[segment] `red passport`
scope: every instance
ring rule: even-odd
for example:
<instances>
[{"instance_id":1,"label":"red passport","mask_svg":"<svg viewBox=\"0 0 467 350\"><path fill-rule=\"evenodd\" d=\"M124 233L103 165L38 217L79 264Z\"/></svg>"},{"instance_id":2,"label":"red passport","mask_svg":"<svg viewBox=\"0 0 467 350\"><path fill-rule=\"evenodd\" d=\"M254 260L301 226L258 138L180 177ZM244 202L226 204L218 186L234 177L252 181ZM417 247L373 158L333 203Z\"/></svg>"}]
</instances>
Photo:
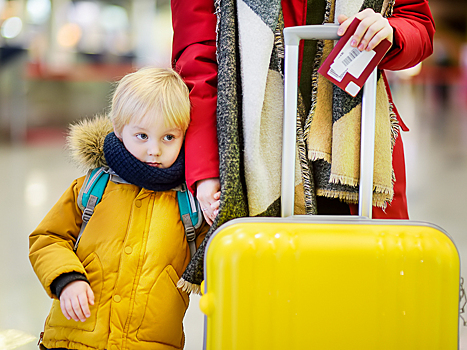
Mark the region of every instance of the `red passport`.
<instances>
[{"instance_id":1,"label":"red passport","mask_svg":"<svg viewBox=\"0 0 467 350\"><path fill-rule=\"evenodd\" d=\"M361 51L356 48L350 46L350 40L361 21L355 18L344 35L339 40L327 58L318 70L318 72L352 96L355 97L358 93L373 70L377 66L391 46L391 44L386 38L371 51Z\"/></svg>"}]
</instances>

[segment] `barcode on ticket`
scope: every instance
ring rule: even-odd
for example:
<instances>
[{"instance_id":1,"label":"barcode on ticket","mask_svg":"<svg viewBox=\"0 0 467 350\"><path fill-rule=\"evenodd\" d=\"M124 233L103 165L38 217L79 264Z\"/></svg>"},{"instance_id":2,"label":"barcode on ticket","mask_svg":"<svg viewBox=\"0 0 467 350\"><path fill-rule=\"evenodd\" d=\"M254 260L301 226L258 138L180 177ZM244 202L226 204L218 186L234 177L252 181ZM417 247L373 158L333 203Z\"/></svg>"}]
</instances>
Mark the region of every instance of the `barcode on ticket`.
<instances>
[{"instance_id":1,"label":"barcode on ticket","mask_svg":"<svg viewBox=\"0 0 467 350\"><path fill-rule=\"evenodd\" d=\"M366 50L361 51L357 48L351 46L352 38L361 21L357 18L355 18L344 35L335 45L318 70L319 73L352 96L356 96L365 83L365 81L381 60L385 53L389 50L391 43L385 39L373 49L368 51Z\"/></svg>"},{"instance_id":2,"label":"barcode on ticket","mask_svg":"<svg viewBox=\"0 0 467 350\"><path fill-rule=\"evenodd\" d=\"M346 66L347 66L356 58L361 54L361 51L355 48L354 49L350 51L347 57L342 60L342 63Z\"/></svg>"}]
</instances>

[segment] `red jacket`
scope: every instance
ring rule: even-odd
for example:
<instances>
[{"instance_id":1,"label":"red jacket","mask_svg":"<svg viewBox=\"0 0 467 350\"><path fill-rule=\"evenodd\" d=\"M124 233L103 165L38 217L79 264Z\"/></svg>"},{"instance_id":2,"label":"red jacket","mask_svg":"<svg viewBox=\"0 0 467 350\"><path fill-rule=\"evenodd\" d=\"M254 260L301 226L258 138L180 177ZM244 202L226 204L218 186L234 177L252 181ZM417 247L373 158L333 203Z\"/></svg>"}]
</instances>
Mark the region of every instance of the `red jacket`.
<instances>
[{"instance_id":1,"label":"red jacket","mask_svg":"<svg viewBox=\"0 0 467 350\"><path fill-rule=\"evenodd\" d=\"M192 120L187 132L185 144L186 152L186 176L188 184L193 191L195 181L219 176L219 159L217 142L216 119L217 88L216 37L215 29L217 20L214 11L214 0L171 0L174 35L172 59L176 69L186 81L191 91L190 96L192 103ZM399 0L395 3L393 15L389 21L394 30L394 45L380 64L381 69L397 70L412 67L430 55L433 47L434 24L427 0ZM393 154L393 164L396 178L394 200L384 213L380 208L373 208L373 218L408 218L406 196L405 165L402 139L398 136ZM306 8L307 0L282 0L285 26L302 25L306 23ZM351 206L352 213L356 213L356 206ZM407 129L400 118L402 128Z\"/></svg>"}]
</instances>

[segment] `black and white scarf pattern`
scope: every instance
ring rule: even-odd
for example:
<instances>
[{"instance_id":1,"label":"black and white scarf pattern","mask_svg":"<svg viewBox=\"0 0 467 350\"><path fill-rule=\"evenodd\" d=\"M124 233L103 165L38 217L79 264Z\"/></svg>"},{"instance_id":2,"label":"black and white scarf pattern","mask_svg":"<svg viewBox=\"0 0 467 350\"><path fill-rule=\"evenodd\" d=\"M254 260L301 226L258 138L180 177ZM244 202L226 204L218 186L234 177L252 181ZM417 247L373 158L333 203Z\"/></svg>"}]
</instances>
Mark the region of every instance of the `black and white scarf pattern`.
<instances>
[{"instance_id":1,"label":"black and white scarf pattern","mask_svg":"<svg viewBox=\"0 0 467 350\"><path fill-rule=\"evenodd\" d=\"M218 65L218 95L217 118L220 161L221 203L219 214L203 242L180 280L179 286L188 291L199 291L198 286L203 280L204 249L211 234L222 224L234 218L250 216L280 216L280 183L282 136L283 96L283 82L281 63L283 48L281 37L283 26L280 0L216 0L218 43L217 47ZM307 138L312 116L298 113L297 127L298 145L296 177L296 184L303 184L305 194L306 212L311 215L316 213L316 192L312 163L307 148ZM386 15L390 15L394 0L335 0L327 0L326 16L322 23L333 21L335 11L349 16L369 7ZM346 94L334 96L335 102L342 104ZM312 88L318 90L317 82Z\"/></svg>"}]
</instances>

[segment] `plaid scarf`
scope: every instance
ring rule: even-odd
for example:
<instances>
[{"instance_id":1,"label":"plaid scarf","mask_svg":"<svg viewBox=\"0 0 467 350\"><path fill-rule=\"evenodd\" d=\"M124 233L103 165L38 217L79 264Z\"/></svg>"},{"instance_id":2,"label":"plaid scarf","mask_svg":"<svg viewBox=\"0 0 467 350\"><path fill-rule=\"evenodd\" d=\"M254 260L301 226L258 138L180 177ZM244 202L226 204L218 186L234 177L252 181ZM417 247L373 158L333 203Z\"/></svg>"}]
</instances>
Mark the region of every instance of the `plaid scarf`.
<instances>
[{"instance_id":1,"label":"plaid scarf","mask_svg":"<svg viewBox=\"0 0 467 350\"><path fill-rule=\"evenodd\" d=\"M332 41L319 41L312 74L311 108L307 116L301 119L303 131L303 137L299 133L302 143L306 143L306 147L298 147L303 157L307 157L312 163L316 195L339 199L348 203L358 203L358 188L360 173L360 127L362 90L356 97L352 97L320 75L317 71L335 45ZM392 150L399 131L399 127L395 113L393 113L382 74L378 73L377 91L374 182L373 206L384 207L393 199L393 184L395 180L392 165ZM373 8L375 12L379 12L388 17L392 10L393 1L385 1L365 0L359 8L359 1L336 2L335 6L328 0L324 22L335 22L335 13L351 15L357 9Z\"/></svg>"}]
</instances>

